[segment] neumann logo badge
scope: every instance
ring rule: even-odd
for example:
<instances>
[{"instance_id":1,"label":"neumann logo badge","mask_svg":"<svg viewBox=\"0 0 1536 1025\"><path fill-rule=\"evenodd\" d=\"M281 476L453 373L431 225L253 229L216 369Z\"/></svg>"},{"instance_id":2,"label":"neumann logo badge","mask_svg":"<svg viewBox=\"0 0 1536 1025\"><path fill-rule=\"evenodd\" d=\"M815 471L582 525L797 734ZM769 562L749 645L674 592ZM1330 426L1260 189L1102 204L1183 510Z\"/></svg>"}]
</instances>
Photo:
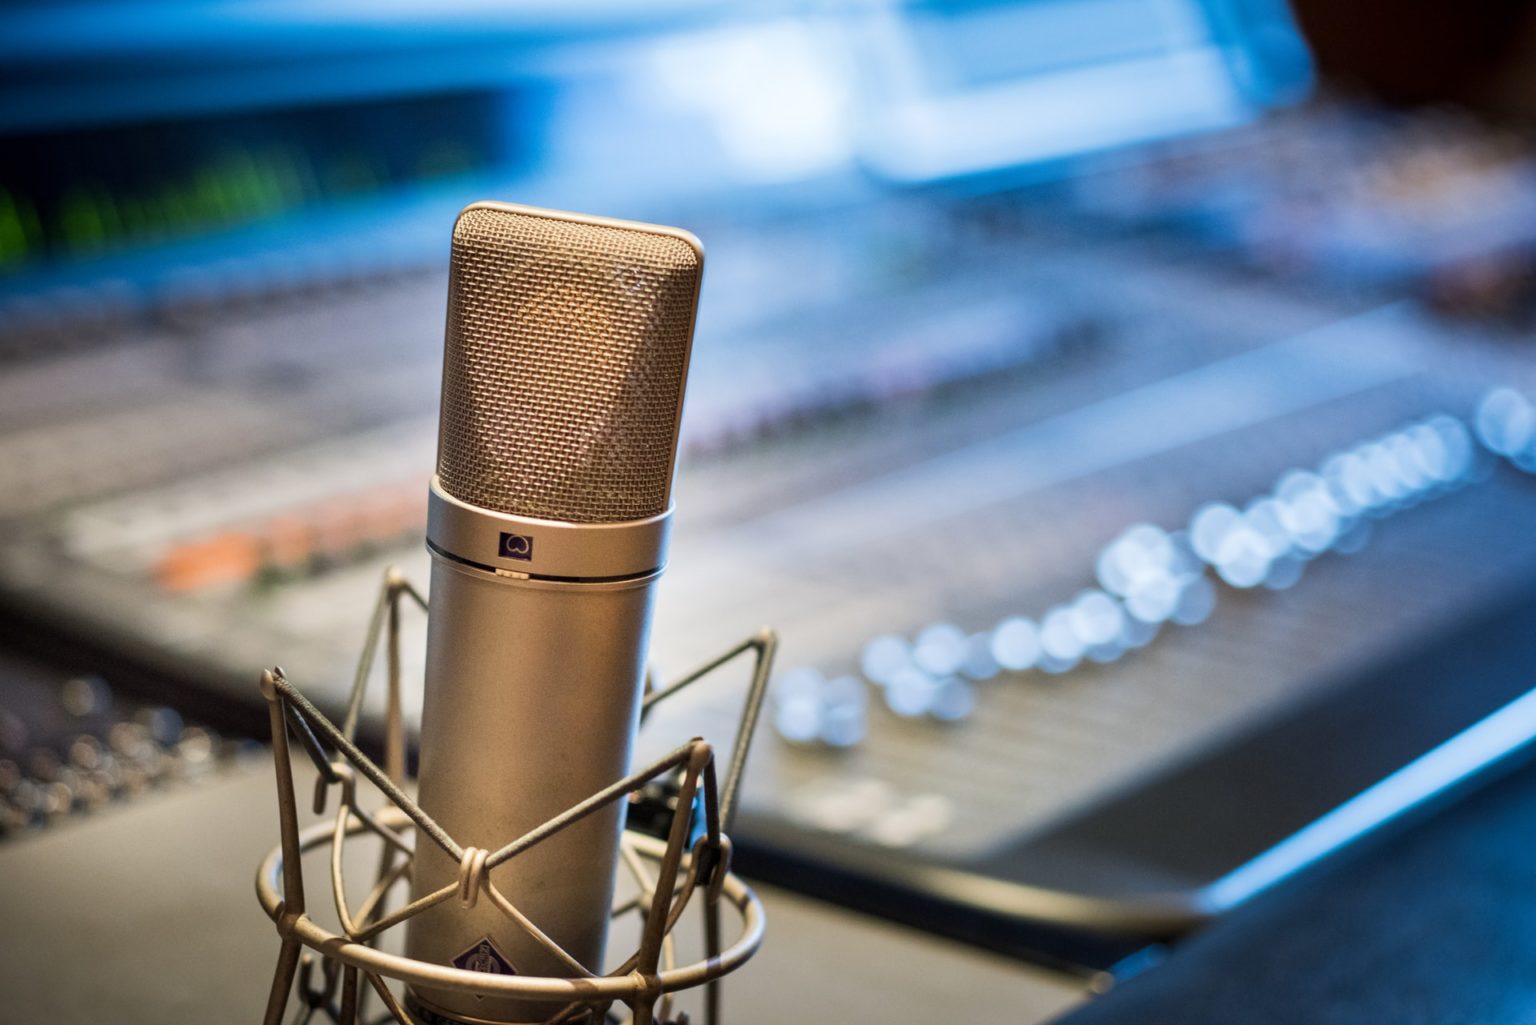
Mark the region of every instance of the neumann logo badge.
<instances>
[{"instance_id":1,"label":"neumann logo badge","mask_svg":"<svg viewBox=\"0 0 1536 1025\"><path fill-rule=\"evenodd\" d=\"M531 561L533 557L533 540L531 536L505 532L500 534L499 557L523 561Z\"/></svg>"},{"instance_id":2,"label":"neumann logo badge","mask_svg":"<svg viewBox=\"0 0 1536 1025\"><path fill-rule=\"evenodd\" d=\"M514 975L519 974L511 963L491 941L488 937L483 937L477 943L461 953L451 961L454 966L464 970L497 975Z\"/></svg>"}]
</instances>

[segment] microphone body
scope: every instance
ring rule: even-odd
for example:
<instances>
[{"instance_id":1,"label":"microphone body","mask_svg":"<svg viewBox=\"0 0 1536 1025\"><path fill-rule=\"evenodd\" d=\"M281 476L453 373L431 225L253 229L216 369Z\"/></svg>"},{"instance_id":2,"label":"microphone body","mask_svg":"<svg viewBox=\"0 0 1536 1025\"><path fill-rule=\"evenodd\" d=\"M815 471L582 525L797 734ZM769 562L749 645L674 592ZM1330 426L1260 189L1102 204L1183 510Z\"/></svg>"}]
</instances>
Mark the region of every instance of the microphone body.
<instances>
[{"instance_id":1,"label":"microphone body","mask_svg":"<svg viewBox=\"0 0 1536 1025\"><path fill-rule=\"evenodd\" d=\"M419 776L419 804L462 845L493 852L627 774L638 721L655 584L665 563L676 439L703 259L696 239L672 229L502 205L478 204L461 213L454 235L438 468L429 497L428 542L433 561ZM601 974L625 806L618 801L489 871L489 879L527 918L589 971ZM573 970L483 896L469 909L453 897L410 920L406 952L412 958L486 972L570 976ZM492 999L418 986L409 997L420 1017L439 1022L537 1022L554 1013L554 1005ZM458 880L461 867L427 838L418 836L411 895L416 900Z\"/></svg>"}]
</instances>

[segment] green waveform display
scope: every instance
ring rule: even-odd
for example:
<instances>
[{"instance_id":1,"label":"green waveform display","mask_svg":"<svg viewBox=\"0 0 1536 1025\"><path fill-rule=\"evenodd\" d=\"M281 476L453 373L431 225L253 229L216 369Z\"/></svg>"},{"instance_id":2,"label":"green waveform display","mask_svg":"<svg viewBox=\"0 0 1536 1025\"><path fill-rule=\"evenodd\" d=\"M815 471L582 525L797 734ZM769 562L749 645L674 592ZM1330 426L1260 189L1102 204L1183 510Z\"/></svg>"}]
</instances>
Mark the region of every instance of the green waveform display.
<instances>
[{"instance_id":1,"label":"green waveform display","mask_svg":"<svg viewBox=\"0 0 1536 1025\"><path fill-rule=\"evenodd\" d=\"M19 157L0 170L0 270L61 263L261 222L304 210L512 163L516 148L507 138L521 124L514 96L476 93L344 106L310 108L9 139L7 148Z\"/></svg>"}]
</instances>

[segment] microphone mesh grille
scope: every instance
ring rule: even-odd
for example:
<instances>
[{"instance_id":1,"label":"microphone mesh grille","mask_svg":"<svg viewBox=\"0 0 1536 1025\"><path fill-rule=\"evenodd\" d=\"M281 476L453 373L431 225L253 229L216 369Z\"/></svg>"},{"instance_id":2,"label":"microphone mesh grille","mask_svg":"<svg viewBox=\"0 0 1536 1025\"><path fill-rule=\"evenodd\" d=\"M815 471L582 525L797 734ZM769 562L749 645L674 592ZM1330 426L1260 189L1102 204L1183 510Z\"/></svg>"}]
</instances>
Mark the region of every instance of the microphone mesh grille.
<instances>
[{"instance_id":1,"label":"microphone mesh grille","mask_svg":"<svg viewBox=\"0 0 1536 1025\"><path fill-rule=\"evenodd\" d=\"M638 227L591 223L496 207L472 207L460 215L453 237L437 474L446 492L462 501L501 513L575 522L613 522L657 516L668 504L701 265L699 253L684 239Z\"/></svg>"}]
</instances>

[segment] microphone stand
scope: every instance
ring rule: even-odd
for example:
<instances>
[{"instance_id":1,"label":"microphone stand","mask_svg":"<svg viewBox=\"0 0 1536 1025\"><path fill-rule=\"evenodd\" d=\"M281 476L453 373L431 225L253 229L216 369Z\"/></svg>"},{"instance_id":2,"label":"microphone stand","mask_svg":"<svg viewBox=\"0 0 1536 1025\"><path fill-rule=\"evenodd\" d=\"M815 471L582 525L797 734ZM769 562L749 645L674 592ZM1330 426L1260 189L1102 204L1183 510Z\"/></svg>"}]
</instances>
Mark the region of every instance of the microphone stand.
<instances>
[{"instance_id":1,"label":"microphone stand","mask_svg":"<svg viewBox=\"0 0 1536 1025\"><path fill-rule=\"evenodd\" d=\"M776 634L766 628L665 687L647 677L641 720L658 704L747 652L755 657L752 677L723 784L717 781L713 748L699 737L585 799L495 852L462 846L421 810L405 790L405 734L400 695L400 614L405 599L426 613L428 601L394 569L387 571L370 622L341 727L331 722L276 667L262 673L260 687L268 706L282 843L266 855L257 872L257 898L282 939L263 1025L281 1025L297 982L304 1023L320 1015L342 1025L358 1025L370 992L380 1000L389 1019L404 1025L437 1025L438 1016L399 997L389 982L540 1002L552 1007L544 1025L602 1022L616 1002L629 1006L633 1025L683 1023L671 1017L675 992L705 986L705 1023L720 1022L719 980L751 959L763 941L764 913L758 897L730 870L731 844L727 834L777 646ZM642 925L639 946L616 968L604 975L570 957L495 887L488 873L597 810L620 800L630 801L632 813L619 850L637 893L613 908L614 917L638 914ZM467 911L484 898L570 968L570 975L546 978L497 973L495 957L469 967L428 963L385 952L379 945L395 928L429 907L452 902ZM389 894L409 880L416 829L460 864L457 882L388 912ZM358 749L355 739L368 680L382 638L387 654L385 769ZM313 811L323 815L331 790L340 792L334 821L300 830L289 742L295 737L317 768ZM331 901L342 932L328 930L308 914L302 859L307 850L329 854ZM350 840L365 835L381 842L379 865L367 897L355 909L347 896L344 853ZM703 914L704 959L677 965L672 932L695 897ZM734 909L740 925L735 941L722 948L721 905ZM361 777L385 799L371 811L364 808L357 789ZM653 825L655 836L632 827L637 819Z\"/></svg>"}]
</instances>

